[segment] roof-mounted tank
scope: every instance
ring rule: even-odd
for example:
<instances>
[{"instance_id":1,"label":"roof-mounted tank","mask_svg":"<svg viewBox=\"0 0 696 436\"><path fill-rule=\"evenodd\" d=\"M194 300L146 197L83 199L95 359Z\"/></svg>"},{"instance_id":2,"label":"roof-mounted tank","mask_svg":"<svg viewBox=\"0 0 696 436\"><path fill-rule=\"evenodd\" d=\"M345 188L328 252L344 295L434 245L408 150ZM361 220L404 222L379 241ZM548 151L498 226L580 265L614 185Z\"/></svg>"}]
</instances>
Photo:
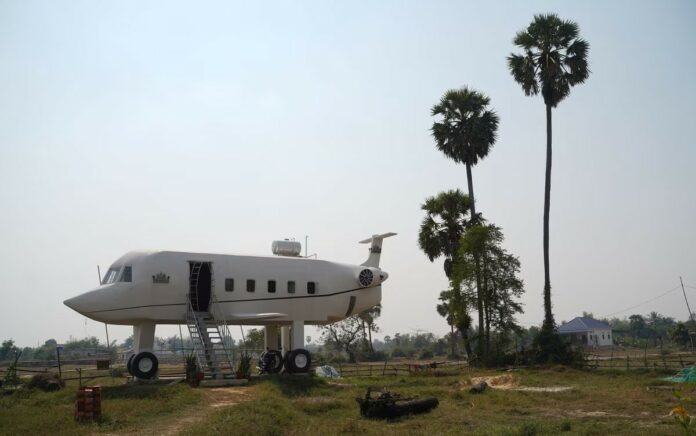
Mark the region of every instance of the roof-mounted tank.
<instances>
[{"instance_id":1,"label":"roof-mounted tank","mask_svg":"<svg viewBox=\"0 0 696 436\"><path fill-rule=\"evenodd\" d=\"M273 241L272 246L272 251L274 255L283 256L296 257L300 257L301 251L301 243L297 241L285 239L286 240L279 240Z\"/></svg>"}]
</instances>

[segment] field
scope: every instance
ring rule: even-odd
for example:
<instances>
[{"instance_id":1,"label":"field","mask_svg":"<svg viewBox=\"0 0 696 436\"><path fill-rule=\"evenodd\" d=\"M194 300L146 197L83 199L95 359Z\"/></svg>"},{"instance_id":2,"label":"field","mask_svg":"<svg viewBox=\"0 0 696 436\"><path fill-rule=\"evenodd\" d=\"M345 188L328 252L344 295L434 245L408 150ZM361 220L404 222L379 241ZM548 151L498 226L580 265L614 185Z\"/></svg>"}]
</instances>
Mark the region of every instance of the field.
<instances>
[{"instance_id":1,"label":"field","mask_svg":"<svg viewBox=\"0 0 696 436\"><path fill-rule=\"evenodd\" d=\"M332 381L315 377L283 376L255 380L247 387L225 388L191 388L186 385L126 385L123 378L103 378L102 422L88 424L76 423L72 416L76 382L72 380L66 389L53 393L27 391L0 398L0 434L119 434L138 433L199 435L204 434L298 435L309 434L521 434L679 434L679 430L669 412L676 403L669 383L662 381L664 371L582 370L555 367L547 369L504 371L457 370L436 374L360 377L348 377ZM441 405L431 413L390 422L371 421L360 418L355 398L363 395L368 386L393 390L405 396L437 396ZM502 376L513 389L533 387L571 387L561 392L490 389L481 394L470 394L467 389L470 377ZM681 386L682 390L694 396L693 389Z\"/></svg>"}]
</instances>

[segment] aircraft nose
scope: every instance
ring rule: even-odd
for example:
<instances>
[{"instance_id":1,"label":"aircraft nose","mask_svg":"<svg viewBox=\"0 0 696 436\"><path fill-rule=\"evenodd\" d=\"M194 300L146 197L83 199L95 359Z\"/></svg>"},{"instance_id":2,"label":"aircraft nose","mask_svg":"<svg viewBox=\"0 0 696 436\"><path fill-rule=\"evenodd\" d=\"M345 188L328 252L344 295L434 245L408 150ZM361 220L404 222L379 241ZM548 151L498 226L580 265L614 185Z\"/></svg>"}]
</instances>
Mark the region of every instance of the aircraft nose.
<instances>
[{"instance_id":1,"label":"aircraft nose","mask_svg":"<svg viewBox=\"0 0 696 436\"><path fill-rule=\"evenodd\" d=\"M64 300L64 305L80 313L84 312L83 311L82 296L78 296Z\"/></svg>"}]
</instances>

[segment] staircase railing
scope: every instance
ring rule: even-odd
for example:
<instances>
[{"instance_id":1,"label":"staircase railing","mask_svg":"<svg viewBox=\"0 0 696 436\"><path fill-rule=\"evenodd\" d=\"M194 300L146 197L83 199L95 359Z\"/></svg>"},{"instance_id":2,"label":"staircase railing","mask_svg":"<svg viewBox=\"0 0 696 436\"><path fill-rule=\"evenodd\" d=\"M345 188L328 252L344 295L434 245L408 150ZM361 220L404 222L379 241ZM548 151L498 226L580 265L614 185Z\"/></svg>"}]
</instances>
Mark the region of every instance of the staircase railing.
<instances>
[{"instance_id":1,"label":"staircase railing","mask_svg":"<svg viewBox=\"0 0 696 436\"><path fill-rule=\"evenodd\" d=\"M212 289L209 310L218 328L221 338L225 356L232 371L234 372L236 363L236 359L234 359L234 355L229 352L232 347L234 342L224 314L220 305L215 296L214 288Z\"/></svg>"},{"instance_id":2,"label":"staircase railing","mask_svg":"<svg viewBox=\"0 0 696 436\"><path fill-rule=\"evenodd\" d=\"M206 368L208 364L205 357L205 343L201 333L197 317L194 312L191 302L189 301L186 318L186 321L193 345L195 355L198 363L198 367L202 369Z\"/></svg>"}]
</instances>

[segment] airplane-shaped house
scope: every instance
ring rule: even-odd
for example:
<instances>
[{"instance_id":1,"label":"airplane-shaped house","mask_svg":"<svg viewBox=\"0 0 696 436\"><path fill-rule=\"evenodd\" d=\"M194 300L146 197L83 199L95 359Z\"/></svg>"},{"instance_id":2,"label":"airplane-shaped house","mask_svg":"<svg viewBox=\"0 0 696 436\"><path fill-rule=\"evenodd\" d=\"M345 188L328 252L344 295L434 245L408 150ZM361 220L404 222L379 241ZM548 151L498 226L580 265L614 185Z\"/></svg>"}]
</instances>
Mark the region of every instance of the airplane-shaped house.
<instances>
[{"instance_id":1,"label":"airplane-shaped house","mask_svg":"<svg viewBox=\"0 0 696 436\"><path fill-rule=\"evenodd\" d=\"M265 333L266 362L270 362L268 372L288 371L296 373L307 372L311 365L311 356L304 346L304 324L320 325L335 322L375 306L381 302L381 285L389 276L379 268L382 240L396 233L384 233L359 242L370 244L368 259L359 266L301 257L301 243L293 241L275 241L272 246L274 256L245 256L165 251L127 253L111 265L98 288L64 301L65 305L93 320L110 324L133 325L134 337L133 353L128 360L128 371L137 378L148 379L157 377L158 360L153 351L156 324L187 324L200 367L212 378L223 378L234 374L229 325L263 325Z\"/></svg>"}]
</instances>

